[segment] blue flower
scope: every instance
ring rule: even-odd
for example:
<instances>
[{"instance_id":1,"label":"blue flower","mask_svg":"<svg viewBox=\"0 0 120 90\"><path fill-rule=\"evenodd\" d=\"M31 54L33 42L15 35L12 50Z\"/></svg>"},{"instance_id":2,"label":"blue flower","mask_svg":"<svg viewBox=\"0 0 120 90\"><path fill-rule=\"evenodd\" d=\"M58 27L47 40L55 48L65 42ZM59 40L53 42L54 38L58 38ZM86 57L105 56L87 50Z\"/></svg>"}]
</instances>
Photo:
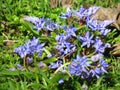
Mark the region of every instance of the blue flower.
<instances>
[{"instance_id":1,"label":"blue flower","mask_svg":"<svg viewBox=\"0 0 120 90\"><path fill-rule=\"evenodd\" d=\"M68 66L68 70L70 74L72 74L77 76L81 76L82 78L86 78L86 76L88 77L88 72L87 69L85 69L91 65L88 63L87 58L86 56L81 57L77 55L76 59L73 59L73 62ZM86 75L85 75L86 74Z\"/></svg>"},{"instance_id":2,"label":"blue flower","mask_svg":"<svg viewBox=\"0 0 120 90\"><path fill-rule=\"evenodd\" d=\"M50 69L56 69L60 67L63 63L62 60L58 60L57 62L51 62L49 66Z\"/></svg>"},{"instance_id":3,"label":"blue flower","mask_svg":"<svg viewBox=\"0 0 120 90\"><path fill-rule=\"evenodd\" d=\"M56 29L60 28L62 27L58 24L53 22L49 19L48 18L45 22L45 29L51 31L55 30Z\"/></svg>"},{"instance_id":4,"label":"blue flower","mask_svg":"<svg viewBox=\"0 0 120 90\"><path fill-rule=\"evenodd\" d=\"M101 29L107 28L106 27L114 22L114 20L105 20L101 22L100 22L98 27Z\"/></svg>"},{"instance_id":5,"label":"blue flower","mask_svg":"<svg viewBox=\"0 0 120 90\"><path fill-rule=\"evenodd\" d=\"M33 62L33 58L27 57L26 60L27 64L31 64Z\"/></svg>"},{"instance_id":6,"label":"blue flower","mask_svg":"<svg viewBox=\"0 0 120 90\"><path fill-rule=\"evenodd\" d=\"M90 16L96 13L100 8L101 7L94 6L87 9L89 10L85 12L89 13L88 14L88 16Z\"/></svg>"},{"instance_id":7,"label":"blue flower","mask_svg":"<svg viewBox=\"0 0 120 90\"><path fill-rule=\"evenodd\" d=\"M61 15L60 18L68 19L69 18L72 16L72 10L68 10L66 13L62 13L62 17Z\"/></svg>"},{"instance_id":8,"label":"blue flower","mask_svg":"<svg viewBox=\"0 0 120 90\"><path fill-rule=\"evenodd\" d=\"M105 36L106 35L111 31L110 29L106 29L107 26L114 22L113 20L107 20L100 22L98 25L98 30L100 33L100 34Z\"/></svg>"},{"instance_id":9,"label":"blue flower","mask_svg":"<svg viewBox=\"0 0 120 90\"><path fill-rule=\"evenodd\" d=\"M98 65L94 66L95 68L90 70L89 73L89 77L94 77L95 75L98 79L101 75L108 72L106 71L109 65L108 66L108 62L107 64L103 58L100 58L99 61Z\"/></svg>"},{"instance_id":10,"label":"blue flower","mask_svg":"<svg viewBox=\"0 0 120 90\"><path fill-rule=\"evenodd\" d=\"M69 35L61 34L56 36L56 41L57 39L58 43L63 43L67 41L70 37Z\"/></svg>"},{"instance_id":11,"label":"blue flower","mask_svg":"<svg viewBox=\"0 0 120 90\"><path fill-rule=\"evenodd\" d=\"M104 59L100 59L100 61L99 61L101 68L100 66L102 73L107 73L107 71L106 71L109 65L108 66L108 62L107 64Z\"/></svg>"},{"instance_id":12,"label":"blue flower","mask_svg":"<svg viewBox=\"0 0 120 90\"><path fill-rule=\"evenodd\" d=\"M58 44L55 48L57 49L61 59L63 56L72 52L75 51L76 47L75 44L67 42L62 42L64 43L58 42Z\"/></svg>"},{"instance_id":13,"label":"blue flower","mask_svg":"<svg viewBox=\"0 0 120 90\"><path fill-rule=\"evenodd\" d=\"M98 54L91 56L91 60L94 62L98 61L100 58L103 58L103 54L99 53Z\"/></svg>"},{"instance_id":14,"label":"blue flower","mask_svg":"<svg viewBox=\"0 0 120 90\"><path fill-rule=\"evenodd\" d=\"M18 55L22 58L29 56L32 56L36 51L38 53L38 57L40 57L42 54L42 50L44 49L42 49L45 44L45 43L40 44L39 39L38 37L37 40L34 36L33 38L30 42L30 40L25 43L24 45L14 49L14 52L17 53L18 53Z\"/></svg>"},{"instance_id":15,"label":"blue flower","mask_svg":"<svg viewBox=\"0 0 120 90\"><path fill-rule=\"evenodd\" d=\"M111 30L110 29L106 29L107 26L114 22L113 20L106 20L99 23L98 23L97 19L95 19L88 17L86 20L86 25L92 29L94 31L99 31L101 35L105 35L104 36L108 34Z\"/></svg>"},{"instance_id":16,"label":"blue flower","mask_svg":"<svg viewBox=\"0 0 120 90\"><path fill-rule=\"evenodd\" d=\"M25 47L24 49L24 46L19 46L19 47L14 49L14 52L17 53L18 53L18 56L19 54L21 58L25 57L27 54L28 52Z\"/></svg>"},{"instance_id":17,"label":"blue flower","mask_svg":"<svg viewBox=\"0 0 120 90\"><path fill-rule=\"evenodd\" d=\"M26 21L28 21L34 24L38 24L37 23L39 20L39 18L37 17L28 16L23 19Z\"/></svg>"},{"instance_id":18,"label":"blue flower","mask_svg":"<svg viewBox=\"0 0 120 90\"><path fill-rule=\"evenodd\" d=\"M89 48L91 44L95 43L93 42L95 41L91 39L93 39L93 35L90 36L90 32L87 32L85 36L86 37L79 36L78 39L82 42L82 46L87 46L87 48Z\"/></svg>"},{"instance_id":19,"label":"blue flower","mask_svg":"<svg viewBox=\"0 0 120 90\"><path fill-rule=\"evenodd\" d=\"M77 57L75 60L74 58L72 62L69 66L68 64L68 70L70 74L77 76L81 76L81 78L86 79L92 78L95 77L99 78L102 74L107 73L107 71L106 71L108 67L108 63L106 63L102 57L98 58L98 59L95 63L93 60L93 63L87 60L90 60L85 56L81 57L77 55Z\"/></svg>"},{"instance_id":20,"label":"blue flower","mask_svg":"<svg viewBox=\"0 0 120 90\"><path fill-rule=\"evenodd\" d=\"M61 79L57 82L60 84L64 83L64 79Z\"/></svg>"},{"instance_id":21,"label":"blue flower","mask_svg":"<svg viewBox=\"0 0 120 90\"><path fill-rule=\"evenodd\" d=\"M28 21L34 24L33 28L37 29L38 33L41 29L46 29L50 31L53 31L54 29L61 28L61 26L60 25L56 23L56 24L49 19L46 19L45 21L44 17L40 18L36 17L30 17L32 16L28 17L25 17L24 20L27 21Z\"/></svg>"},{"instance_id":22,"label":"blue flower","mask_svg":"<svg viewBox=\"0 0 120 90\"><path fill-rule=\"evenodd\" d=\"M76 12L75 10L73 15L79 17L81 19L84 17L86 17L86 15L84 15L84 13L86 9L82 7L77 11Z\"/></svg>"},{"instance_id":23,"label":"blue flower","mask_svg":"<svg viewBox=\"0 0 120 90\"><path fill-rule=\"evenodd\" d=\"M16 65L18 70L23 71L25 70L25 68L19 64Z\"/></svg>"},{"instance_id":24,"label":"blue flower","mask_svg":"<svg viewBox=\"0 0 120 90\"><path fill-rule=\"evenodd\" d=\"M105 45L101 40L97 39L96 40L93 47L94 47L96 52L100 53L104 53L105 49L110 47L110 44L106 43Z\"/></svg>"},{"instance_id":25,"label":"blue flower","mask_svg":"<svg viewBox=\"0 0 120 90\"><path fill-rule=\"evenodd\" d=\"M66 31L66 35L69 35L71 37L72 36L76 36L75 30L76 32L77 30L77 28L75 28L72 26L69 27L65 26L64 28Z\"/></svg>"},{"instance_id":26,"label":"blue flower","mask_svg":"<svg viewBox=\"0 0 120 90\"><path fill-rule=\"evenodd\" d=\"M46 28L45 27L45 21L43 16L43 18L31 17L32 16L24 18L24 20L32 22L35 26L32 27L36 29L37 29L38 32L42 29Z\"/></svg>"},{"instance_id":27,"label":"blue flower","mask_svg":"<svg viewBox=\"0 0 120 90\"><path fill-rule=\"evenodd\" d=\"M99 28L98 27L98 23L97 19L95 19L88 17L86 20L86 25L92 29L94 31L98 30Z\"/></svg>"},{"instance_id":28,"label":"blue flower","mask_svg":"<svg viewBox=\"0 0 120 90\"><path fill-rule=\"evenodd\" d=\"M81 19L85 18L90 17L94 14L96 13L99 8L100 7L94 7L96 6L92 7L91 7L87 9L82 7L77 11L74 11L74 16L77 16Z\"/></svg>"},{"instance_id":29,"label":"blue flower","mask_svg":"<svg viewBox=\"0 0 120 90\"><path fill-rule=\"evenodd\" d=\"M94 70L95 75L98 79L102 74L102 70L101 72L100 68L96 67Z\"/></svg>"},{"instance_id":30,"label":"blue flower","mask_svg":"<svg viewBox=\"0 0 120 90\"><path fill-rule=\"evenodd\" d=\"M112 30L108 29L103 29L99 30L100 34L105 36Z\"/></svg>"},{"instance_id":31,"label":"blue flower","mask_svg":"<svg viewBox=\"0 0 120 90\"><path fill-rule=\"evenodd\" d=\"M35 26L33 28L37 29L38 32L42 29L46 28L45 27L45 23L44 16L43 18L39 18L38 22L37 20Z\"/></svg>"}]
</instances>

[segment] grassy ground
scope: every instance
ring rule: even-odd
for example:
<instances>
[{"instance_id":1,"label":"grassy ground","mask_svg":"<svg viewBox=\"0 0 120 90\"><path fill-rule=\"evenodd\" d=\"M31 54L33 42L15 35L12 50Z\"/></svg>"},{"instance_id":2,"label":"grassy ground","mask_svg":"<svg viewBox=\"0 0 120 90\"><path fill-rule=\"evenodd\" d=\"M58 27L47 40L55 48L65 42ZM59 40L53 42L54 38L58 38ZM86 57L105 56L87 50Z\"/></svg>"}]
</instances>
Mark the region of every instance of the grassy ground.
<instances>
[{"instance_id":1,"label":"grassy ground","mask_svg":"<svg viewBox=\"0 0 120 90\"><path fill-rule=\"evenodd\" d=\"M44 16L45 17L50 18L54 21L59 23L66 24L66 21L59 19L60 14L66 10L62 8L67 4L61 4L61 1L57 4L53 3L51 5L49 0L1 0L0 3L0 13L1 11L0 18L0 90L53 90L81 90L82 84L83 86L83 80L79 77L74 77L74 78L67 74L68 75L60 73L54 74L55 72L54 71L50 71L46 65L43 69L39 68L36 64L32 66L28 66L26 70L25 71L15 70L9 70L12 69L17 68L16 65L18 64L22 64L23 66L23 62L17 54L13 53L14 48L19 47L17 46L22 45L26 42L25 41L30 39L36 34L31 32L30 27L26 26L24 23L23 18L27 16L35 16L40 18ZM109 64L108 73L103 75L102 76L101 78L97 79L93 79L89 82L84 81L88 87L88 90L119 90L120 88L120 58L111 55L108 57L106 57L106 59ZM120 2L119 0L86 0L86 2L83 1L85 0L74 0L69 4L73 3L73 9L78 9L83 5L87 6L86 7L90 5L94 5L106 7L113 7L119 2ZM62 84L58 84L57 80L62 77L66 78L66 81ZM47 59L44 58L45 63L48 63L46 64L47 66L49 62L53 60L53 62L55 58ZM37 61L35 62L43 60L42 57L40 59L36 59ZM43 37L43 41L47 39ZM30 72L30 70L32 70L35 72ZM115 33L111 32L111 35ZM110 41L107 42L111 42L111 39ZM53 45L55 44L50 44Z\"/></svg>"}]
</instances>

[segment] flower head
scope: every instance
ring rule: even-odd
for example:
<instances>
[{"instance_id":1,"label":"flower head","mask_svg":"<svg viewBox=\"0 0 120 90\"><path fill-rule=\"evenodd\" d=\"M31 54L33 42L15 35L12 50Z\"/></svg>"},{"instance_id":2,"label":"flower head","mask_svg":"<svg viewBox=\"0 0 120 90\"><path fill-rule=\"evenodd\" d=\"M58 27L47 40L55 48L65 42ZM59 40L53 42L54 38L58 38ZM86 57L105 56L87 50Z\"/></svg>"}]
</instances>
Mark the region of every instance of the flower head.
<instances>
[{"instance_id":1,"label":"flower head","mask_svg":"<svg viewBox=\"0 0 120 90\"><path fill-rule=\"evenodd\" d=\"M60 60L58 60L58 61L53 63L53 62L50 63L49 68L54 69L56 69L62 65L64 63Z\"/></svg>"},{"instance_id":2,"label":"flower head","mask_svg":"<svg viewBox=\"0 0 120 90\"><path fill-rule=\"evenodd\" d=\"M68 10L66 13L62 13L62 16L60 18L68 19L69 18L72 16L72 10Z\"/></svg>"},{"instance_id":3,"label":"flower head","mask_svg":"<svg viewBox=\"0 0 120 90\"><path fill-rule=\"evenodd\" d=\"M16 53L18 53L18 56L19 54L21 58L23 58L27 56L31 56L32 55L36 52L38 53L38 56L41 56L43 45L44 47L45 43L40 44L39 39L38 37L37 40L34 36L33 38L30 42L30 40L25 43L24 45L14 49L15 54Z\"/></svg>"},{"instance_id":4,"label":"flower head","mask_svg":"<svg viewBox=\"0 0 120 90\"><path fill-rule=\"evenodd\" d=\"M64 79L61 79L57 82L60 84L64 83Z\"/></svg>"},{"instance_id":5,"label":"flower head","mask_svg":"<svg viewBox=\"0 0 120 90\"><path fill-rule=\"evenodd\" d=\"M103 74L108 72L106 71L108 67L108 64L103 60L105 59L101 58L100 57L99 62L97 66L95 66L95 68L90 70L89 73L89 77L93 77L96 76L98 78Z\"/></svg>"},{"instance_id":6,"label":"flower head","mask_svg":"<svg viewBox=\"0 0 120 90\"><path fill-rule=\"evenodd\" d=\"M90 36L90 32L87 32L85 36L86 37L79 36L78 39L82 42L82 46L87 46L87 48L89 48L91 44L95 43L93 42L95 41L91 39L93 39L93 35Z\"/></svg>"},{"instance_id":7,"label":"flower head","mask_svg":"<svg viewBox=\"0 0 120 90\"><path fill-rule=\"evenodd\" d=\"M44 19L44 17L40 18L36 17L30 17L32 16L28 17L25 17L24 20L27 21L28 21L34 24L33 28L37 29L38 33L41 29L45 29L51 31L52 31L57 28L61 28L62 27L58 24L53 22L49 19Z\"/></svg>"},{"instance_id":8,"label":"flower head","mask_svg":"<svg viewBox=\"0 0 120 90\"><path fill-rule=\"evenodd\" d=\"M77 11L74 11L74 16L77 16L81 19L90 17L94 14L96 13L99 8L100 7L93 6L95 7L91 7L87 9L82 7Z\"/></svg>"},{"instance_id":9,"label":"flower head","mask_svg":"<svg viewBox=\"0 0 120 90\"><path fill-rule=\"evenodd\" d=\"M75 30L76 32L77 30L77 28L75 28L72 26L69 27L65 26L64 28L66 32L66 34L70 36L71 37L72 36L76 36Z\"/></svg>"},{"instance_id":10,"label":"flower head","mask_svg":"<svg viewBox=\"0 0 120 90\"><path fill-rule=\"evenodd\" d=\"M83 74L87 74L88 76L88 72L86 68L90 66L90 65L87 60L87 57L85 56L81 57L77 55L76 59L73 59L73 61L68 67L68 71L72 74L78 76L82 76L80 77L87 78L85 77L84 76Z\"/></svg>"},{"instance_id":11,"label":"flower head","mask_svg":"<svg viewBox=\"0 0 120 90\"><path fill-rule=\"evenodd\" d=\"M105 49L110 47L110 44L106 43L105 45L101 40L96 39L96 40L93 47L94 47L96 52L100 53L104 53Z\"/></svg>"},{"instance_id":12,"label":"flower head","mask_svg":"<svg viewBox=\"0 0 120 90\"><path fill-rule=\"evenodd\" d=\"M105 35L104 36L108 34L111 30L110 29L106 29L107 26L114 22L113 20L106 20L99 23L97 20L97 19L92 18L88 17L86 20L86 23L88 27L89 27L94 31L99 31L101 35Z\"/></svg>"},{"instance_id":13,"label":"flower head","mask_svg":"<svg viewBox=\"0 0 120 90\"><path fill-rule=\"evenodd\" d=\"M69 35L61 34L56 36L56 41L57 39L58 43L63 43L67 41L70 37Z\"/></svg>"},{"instance_id":14,"label":"flower head","mask_svg":"<svg viewBox=\"0 0 120 90\"><path fill-rule=\"evenodd\" d=\"M76 48L75 44L67 42L59 43L58 41L58 46L57 44L56 49L58 50L58 54L59 53L61 58L65 55L70 53L74 51Z\"/></svg>"}]
</instances>

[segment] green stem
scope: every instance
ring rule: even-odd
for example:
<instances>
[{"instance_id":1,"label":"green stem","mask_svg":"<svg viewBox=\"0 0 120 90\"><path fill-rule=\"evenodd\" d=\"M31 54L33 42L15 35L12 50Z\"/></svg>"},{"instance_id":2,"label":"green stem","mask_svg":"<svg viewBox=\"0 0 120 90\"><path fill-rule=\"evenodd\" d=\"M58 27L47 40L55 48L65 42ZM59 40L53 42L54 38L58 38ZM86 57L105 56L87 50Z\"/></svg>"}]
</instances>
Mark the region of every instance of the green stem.
<instances>
[{"instance_id":1,"label":"green stem","mask_svg":"<svg viewBox=\"0 0 120 90\"><path fill-rule=\"evenodd\" d=\"M59 71L64 67L70 64L70 62L69 62L67 63L66 63L59 67L54 73L55 74Z\"/></svg>"}]
</instances>

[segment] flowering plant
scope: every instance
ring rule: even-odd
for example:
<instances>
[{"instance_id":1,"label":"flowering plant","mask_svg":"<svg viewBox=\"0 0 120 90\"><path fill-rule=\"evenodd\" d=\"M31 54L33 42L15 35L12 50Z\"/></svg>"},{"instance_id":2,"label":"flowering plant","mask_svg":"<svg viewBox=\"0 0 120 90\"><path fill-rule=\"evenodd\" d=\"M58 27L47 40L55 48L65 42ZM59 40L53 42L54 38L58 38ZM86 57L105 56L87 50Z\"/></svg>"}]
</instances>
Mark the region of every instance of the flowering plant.
<instances>
[{"instance_id":1,"label":"flowering plant","mask_svg":"<svg viewBox=\"0 0 120 90\"><path fill-rule=\"evenodd\" d=\"M41 64L34 64L38 66L39 66L40 69L47 68L48 72L51 71L55 73L53 74L60 73L68 74L69 77L73 78L77 76L77 77L81 77L82 79L86 80L97 77L98 79L102 74L106 73L109 66L105 59L104 55L106 48L110 48L112 46L108 43L107 43L105 39L107 35L111 30L106 27L115 21L111 20L107 20L100 22L97 21L97 19L90 17L94 14L99 10L99 7L91 7L87 9L82 7L77 11L73 10L68 10L67 13L64 13L63 16L60 16L61 19L67 19L69 24L69 19L73 18L71 19L77 18L78 20L76 25L70 23L70 25L64 26L54 22L49 19L28 16L24 18L24 20L33 23L33 32L37 33L37 36L33 37L32 41L27 41L24 45L14 49L15 54L16 53L23 59L27 62L27 67L25 62L24 64L24 68L31 66L32 63L36 63L38 62ZM64 80L68 80L63 77L61 77L58 81L60 83L64 83ZM51 76L50 74L50 78L53 78L52 74ZM34 70L29 70L34 73Z\"/></svg>"}]
</instances>

